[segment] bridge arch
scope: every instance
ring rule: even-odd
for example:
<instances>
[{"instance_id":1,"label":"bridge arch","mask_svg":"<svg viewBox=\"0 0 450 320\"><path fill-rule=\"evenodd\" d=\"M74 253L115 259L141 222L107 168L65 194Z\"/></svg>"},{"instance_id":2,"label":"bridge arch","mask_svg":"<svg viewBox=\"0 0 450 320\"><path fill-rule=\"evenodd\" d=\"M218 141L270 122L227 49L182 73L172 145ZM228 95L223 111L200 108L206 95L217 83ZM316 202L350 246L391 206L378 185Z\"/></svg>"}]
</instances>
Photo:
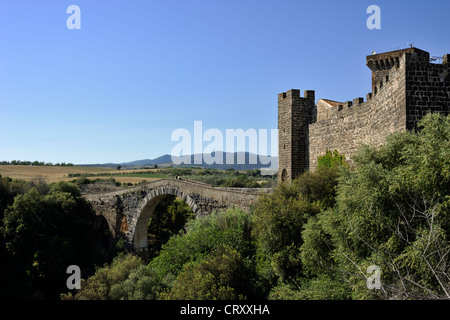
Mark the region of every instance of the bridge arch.
<instances>
[{"instance_id":1,"label":"bridge arch","mask_svg":"<svg viewBox=\"0 0 450 320\"><path fill-rule=\"evenodd\" d=\"M125 236L127 251L148 251L148 243L147 227L150 216L156 207L165 197L172 196L179 197L188 204L197 217L210 213L216 210L222 210L232 207L248 210L256 203L261 195L270 193L272 189L228 188L220 188L189 180L161 179L137 186L129 188L107 192L95 192L95 189L83 194L84 198L89 202L96 215L102 215L107 221L114 242L118 236Z\"/></svg>"},{"instance_id":2,"label":"bridge arch","mask_svg":"<svg viewBox=\"0 0 450 320\"><path fill-rule=\"evenodd\" d=\"M178 189L174 187L167 186L149 191L148 193L140 203L137 208L136 216L133 218L129 227L130 232L128 236L128 241L132 246L133 251L147 251L148 247L147 228L149 220L156 207L162 200L168 196L172 196L180 198L188 204L196 216L197 217L202 214L201 210L192 197Z\"/></svg>"}]
</instances>

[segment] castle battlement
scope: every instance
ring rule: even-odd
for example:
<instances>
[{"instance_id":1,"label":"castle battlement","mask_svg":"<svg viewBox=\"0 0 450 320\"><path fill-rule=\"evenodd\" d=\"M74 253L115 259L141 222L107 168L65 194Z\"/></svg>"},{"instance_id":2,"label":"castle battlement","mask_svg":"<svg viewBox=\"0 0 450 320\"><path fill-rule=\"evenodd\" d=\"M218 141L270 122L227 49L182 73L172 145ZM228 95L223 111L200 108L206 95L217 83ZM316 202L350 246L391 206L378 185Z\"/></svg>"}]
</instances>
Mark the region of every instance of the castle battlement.
<instances>
[{"instance_id":1,"label":"castle battlement","mask_svg":"<svg viewBox=\"0 0 450 320\"><path fill-rule=\"evenodd\" d=\"M304 93L304 97L302 98L300 94L300 90L296 89L291 89L286 92L280 93L278 96L278 100L291 99L310 99L314 100L315 98L315 91L313 90L305 90Z\"/></svg>"},{"instance_id":2,"label":"castle battlement","mask_svg":"<svg viewBox=\"0 0 450 320\"><path fill-rule=\"evenodd\" d=\"M293 89L278 95L279 161L279 179L289 181L305 171L317 169L317 158L329 150L337 150L345 155L351 163L351 156L356 153L360 146L366 144L376 146L382 145L389 134L395 132L415 129L419 120L428 112L450 113L450 73L449 54L444 55L441 63L432 63L428 52L413 47L406 49L366 56L366 63L372 72L372 91L367 94L366 99L359 97L343 102L322 98L315 102L315 90L304 90L304 97L300 97L300 90Z\"/></svg>"}]
</instances>

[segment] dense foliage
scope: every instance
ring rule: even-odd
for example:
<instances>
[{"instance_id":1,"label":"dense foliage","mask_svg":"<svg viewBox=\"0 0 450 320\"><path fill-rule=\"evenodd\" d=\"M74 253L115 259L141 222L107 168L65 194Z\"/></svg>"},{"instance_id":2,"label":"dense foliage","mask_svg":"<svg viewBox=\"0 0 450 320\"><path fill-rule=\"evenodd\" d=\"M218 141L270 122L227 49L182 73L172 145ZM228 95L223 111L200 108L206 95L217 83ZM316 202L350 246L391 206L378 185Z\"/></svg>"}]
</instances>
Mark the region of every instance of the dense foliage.
<instances>
[{"instance_id":1,"label":"dense foliage","mask_svg":"<svg viewBox=\"0 0 450 320\"><path fill-rule=\"evenodd\" d=\"M66 270L69 265L79 265L86 275L93 271L94 264L108 262L108 255L102 246L103 239L98 239L99 231L96 227L96 219L85 201L80 195L80 191L76 185L64 182L55 183L49 186L42 182L33 182L13 181L7 178L2 178L0 185L1 190L0 209L2 209L1 240L1 266L5 271L1 276L1 281L8 290L1 290L1 294L7 297L28 298L53 298L58 297L60 292L66 288Z\"/></svg>"},{"instance_id":2,"label":"dense foliage","mask_svg":"<svg viewBox=\"0 0 450 320\"><path fill-rule=\"evenodd\" d=\"M238 299L255 295L257 284L252 281L254 266L252 259L254 250L250 235L251 222L249 213L238 210L230 210L222 214L213 214L206 217L188 222L185 233L174 236L164 245L159 256L153 259L149 264L145 264L142 259L132 255L121 255L115 259L111 266L106 266L97 270L96 274L88 279L76 295L64 295L63 299L200 299Z\"/></svg>"},{"instance_id":3,"label":"dense foliage","mask_svg":"<svg viewBox=\"0 0 450 320\"><path fill-rule=\"evenodd\" d=\"M257 245L258 273L265 283L267 294L273 286L285 283L294 283L305 275L301 260L300 251L303 241L301 230L308 220L313 218L323 209L328 208L334 204L335 193L334 188L337 183L336 179L338 175L337 169L323 168L314 173L308 172L302 175L291 184L280 184L271 195L263 196L255 209L253 235Z\"/></svg>"},{"instance_id":4,"label":"dense foliage","mask_svg":"<svg viewBox=\"0 0 450 320\"><path fill-rule=\"evenodd\" d=\"M450 254L450 149L450 116L444 117L436 114L426 116L421 123L423 127L419 133L398 133L389 137L385 146L378 149L368 147L362 148L355 159L356 165L355 170L343 170L337 189L336 207L322 212L309 222L303 232L304 244L302 248L302 261L310 273L319 277L328 276L336 279L352 293L349 297L356 299L369 298L409 299L450 298ZM379 266L381 273L381 288L377 290L367 290L366 281L368 277L367 268L372 265Z\"/></svg>"}]
</instances>

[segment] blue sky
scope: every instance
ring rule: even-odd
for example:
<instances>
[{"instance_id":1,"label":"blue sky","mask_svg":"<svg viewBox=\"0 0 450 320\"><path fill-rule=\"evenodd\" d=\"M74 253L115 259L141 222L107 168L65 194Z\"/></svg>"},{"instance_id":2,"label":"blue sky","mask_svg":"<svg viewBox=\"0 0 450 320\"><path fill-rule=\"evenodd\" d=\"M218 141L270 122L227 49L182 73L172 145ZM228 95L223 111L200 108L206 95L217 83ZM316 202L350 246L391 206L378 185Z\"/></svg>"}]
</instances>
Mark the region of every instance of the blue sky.
<instances>
[{"instance_id":1,"label":"blue sky","mask_svg":"<svg viewBox=\"0 0 450 320\"><path fill-rule=\"evenodd\" d=\"M409 42L435 56L441 56L450 51L448 32L449 1L364 1L222 0L108 0L54 0L50 1L0 0L0 160L35 160L51 162L93 163L120 162L156 157L170 152L177 143L171 141L171 133L180 127L193 131L194 121L202 120L204 129L273 129L277 127L277 94L290 89L316 90L316 97L345 101L367 94L371 89L370 71L365 65L366 56L374 50L382 52L405 48ZM67 7L74 4L81 8L81 30L70 30L66 27ZM381 8L381 30L369 30L365 24L370 15L365 11L372 4Z\"/></svg>"}]
</instances>

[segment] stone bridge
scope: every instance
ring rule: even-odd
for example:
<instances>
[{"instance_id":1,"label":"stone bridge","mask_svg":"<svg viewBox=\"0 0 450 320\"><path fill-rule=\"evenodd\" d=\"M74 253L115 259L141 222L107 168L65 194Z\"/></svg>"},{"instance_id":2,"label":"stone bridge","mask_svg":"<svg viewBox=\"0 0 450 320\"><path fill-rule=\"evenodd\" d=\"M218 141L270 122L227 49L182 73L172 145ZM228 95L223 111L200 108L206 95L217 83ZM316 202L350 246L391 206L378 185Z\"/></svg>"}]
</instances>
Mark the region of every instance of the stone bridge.
<instances>
[{"instance_id":1,"label":"stone bridge","mask_svg":"<svg viewBox=\"0 0 450 320\"><path fill-rule=\"evenodd\" d=\"M197 217L208 214L215 210L221 210L234 207L245 210L249 210L263 193L271 193L271 189L229 188L221 188L198 182L188 180L162 179L121 190L101 193L83 194L84 198L90 203L97 216L101 215L106 219L110 232L115 239L119 233L125 236L127 246L130 251L148 251L147 228L151 214L160 202L167 197L179 197L189 205Z\"/></svg>"}]
</instances>

